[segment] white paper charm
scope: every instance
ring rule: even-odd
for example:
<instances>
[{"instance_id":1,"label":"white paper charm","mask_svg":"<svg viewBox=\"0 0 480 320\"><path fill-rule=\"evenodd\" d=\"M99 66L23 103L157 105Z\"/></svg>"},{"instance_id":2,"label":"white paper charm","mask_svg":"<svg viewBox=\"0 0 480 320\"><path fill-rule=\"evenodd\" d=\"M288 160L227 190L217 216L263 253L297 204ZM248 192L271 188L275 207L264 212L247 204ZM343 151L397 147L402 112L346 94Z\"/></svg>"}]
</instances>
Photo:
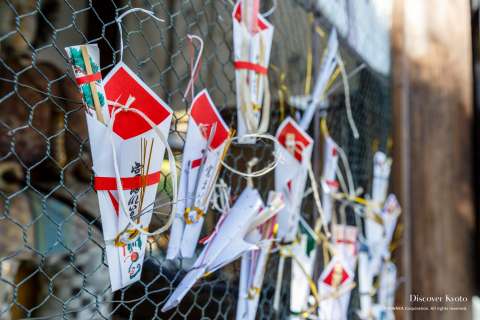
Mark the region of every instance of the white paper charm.
<instances>
[{"instance_id":1,"label":"white paper charm","mask_svg":"<svg viewBox=\"0 0 480 320\"><path fill-rule=\"evenodd\" d=\"M230 262L236 259L246 252L252 250L259 249L256 245L246 242L245 237L251 230L252 225L259 219L258 214L263 207L263 202L257 190L247 187L241 194L225 217L219 220L213 235L212 235L191 269L171 295L166 303L162 308L162 312L168 311L178 305L194 284L207 272L209 273L215 271Z\"/></svg>"},{"instance_id":2,"label":"white paper charm","mask_svg":"<svg viewBox=\"0 0 480 320\"><path fill-rule=\"evenodd\" d=\"M332 244L335 249L337 254L342 256L348 264L351 270L355 270L357 259L358 248L357 247L357 227L348 225L338 224L334 224L332 227Z\"/></svg>"},{"instance_id":3,"label":"white paper charm","mask_svg":"<svg viewBox=\"0 0 480 320\"><path fill-rule=\"evenodd\" d=\"M300 123L300 127L305 130L307 130L313 118L316 109L319 105L321 101L325 99L325 92L328 82L337 66L337 55L339 44L336 30L334 27L330 33L325 55L320 67L315 81L315 85L311 100L305 111Z\"/></svg>"},{"instance_id":4,"label":"white paper charm","mask_svg":"<svg viewBox=\"0 0 480 320\"><path fill-rule=\"evenodd\" d=\"M247 252L242 256L239 290L236 318L238 320L254 320L255 318L263 281L267 265L268 259L272 245L275 231L276 215L283 206L283 194L270 192L267 204L267 208L260 212L260 216L265 215L266 210L270 211L270 217L267 221L255 228L246 235L246 241L257 245L258 249Z\"/></svg>"},{"instance_id":5,"label":"white paper charm","mask_svg":"<svg viewBox=\"0 0 480 320\"><path fill-rule=\"evenodd\" d=\"M299 232L299 241L292 246L292 255L296 257L292 264L292 275L290 287L291 287L290 302L290 309L293 314L299 314L307 309L308 305L308 301L310 294L310 289L309 280L307 276L311 278L314 270L314 262L316 254L317 242L307 233Z\"/></svg>"},{"instance_id":6,"label":"white paper charm","mask_svg":"<svg viewBox=\"0 0 480 320\"><path fill-rule=\"evenodd\" d=\"M188 258L193 257L204 221L204 215L207 210L213 190L221 165L220 161L224 154L229 136L229 129L221 117L206 90L202 90L194 99L189 114L190 115L182 162L182 171L179 184L177 210L171 231L167 255L167 259L173 259L179 257Z\"/></svg>"},{"instance_id":7,"label":"white paper charm","mask_svg":"<svg viewBox=\"0 0 480 320\"><path fill-rule=\"evenodd\" d=\"M270 95L268 87L268 79L267 75L274 29L270 23L256 11L246 5L248 1L237 1L232 14L233 26L234 58L234 62L236 83L236 88L238 123L237 127L239 138L246 134L266 132L269 120L270 100ZM238 139L243 143L255 143L255 138ZM247 13L243 12L247 9Z\"/></svg>"},{"instance_id":8,"label":"white paper charm","mask_svg":"<svg viewBox=\"0 0 480 320\"><path fill-rule=\"evenodd\" d=\"M279 143L276 146L276 151L280 160L275 170L275 188L277 192L283 192L285 199L285 207L278 215L278 238L284 242L292 242L295 238L297 233L302 201L308 174L308 166L310 161L313 145L313 141L311 137L297 125L294 120L289 117L282 122L277 131L276 137Z\"/></svg>"}]
</instances>

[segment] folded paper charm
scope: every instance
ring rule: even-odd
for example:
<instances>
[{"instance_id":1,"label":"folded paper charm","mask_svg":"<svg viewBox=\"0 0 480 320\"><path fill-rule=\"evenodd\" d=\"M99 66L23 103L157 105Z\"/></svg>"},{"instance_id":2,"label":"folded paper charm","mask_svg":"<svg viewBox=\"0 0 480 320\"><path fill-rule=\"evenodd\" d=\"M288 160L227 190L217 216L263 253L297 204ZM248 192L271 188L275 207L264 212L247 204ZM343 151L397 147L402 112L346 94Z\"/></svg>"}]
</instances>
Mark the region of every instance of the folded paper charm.
<instances>
[{"instance_id":1,"label":"folded paper charm","mask_svg":"<svg viewBox=\"0 0 480 320\"><path fill-rule=\"evenodd\" d=\"M300 223L300 231L298 237L298 241L292 245L292 254L295 258L292 264L290 291L290 309L293 314L300 314L308 309L308 302L311 291L309 282L313 277L317 246L316 240L306 231L304 225ZM302 319L299 317L294 317L294 319Z\"/></svg>"},{"instance_id":2,"label":"folded paper charm","mask_svg":"<svg viewBox=\"0 0 480 320\"><path fill-rule=\"evenodd\" d=\"M162 308L162 312L168 311L178 305L183 298L197 281L206 273L213 272L241 256L243 253L259 248L254 244L245 241L245 237L251 230L252 225L259 220L259 213L263 206L263 202L257 190L252 188L247 187L240 195L228 213L219 220L213 234L210 238L190 270L183 279Z\"/></svg>"},{"instance_id":3,"label":"folded paper charm","mask_svg":"<svg viewBox=\"0 0 480 320\"><path fill-rule=\"evenodd\" d=\"M266 207L258 215L264 219L269 219L249 232L245 238L246 241L257 245L258 249L244 253L242 257L238 300L236 318L238 320L253 320L255 319L263 281L271 248L276 231L276 215L284 205L283 194L270 191ZM268 215L264 214L268 211Z\"/></svg>"},{"instance_id":4,"label":"folded paper charm","mask_svg":"<svg viewBox=\"0 0 480 320\"><path fill-rule=\"evenodd\" d=\"M235 6L232 14L233 26L234 60L238 122L237 128L239 138L246 134L263 133L267 131L269 121L270 101L270 97L267 74L273 37L274 27L262 16L258 13L258 6L253 5L249 6L250 3L256 1L244 0L240 0ZM242 143L254 143L256 138L248 137L238 139Z\"/></svg>"},{"instance_id":5,"label":"folded paper charm","mask_svg":"<svg viewBox=\"0 0 480 320\"><path fill-rule=\"evenodd\" d=\"M395 298L395 293L397 285L397 271L396 267L394 263L389 261L382 265L381 271L379 275L379 286L377 295L378 299L377 303L372 306L373 312L372 312L376 319L389 320L394 320L395 318L393 311L394 304Z\"/></svg>"},{"instance_id":6,"label":"folded paper charm","mask_svg":"<svg viewBox=\"0 0 480 320\"><path fill-rule=\"evenodd\" d=\"M372 200L375 206L374 208L369 208L369 216L365 222L365 228L366 238L371 258L371 268L375 276L380 270L382 245L384 236L384 227L383 222L373 218L376 215L382 216L381 208L384 204L386 197L388 188L390 171L392 161L383 152L377 151L374 156L373 176L372 187Z\"/></svg>"},{"instance_id":7,"label":"folded paper charm","mask_svg":"<svg viewBox=\"0 0 480 320\"><path fill-rule=\"evenodd\" d=\"M336 174L338 166L338 148L336 143L330 136L326 136L325 140L324 149L324 156L322 178L321 182L322 184L322 202L325 221L327 224L331 222L334 211L334 203L333 199L332 194L337 192L339 188L339 184L336 178Z\"/></svg>"},{"instance_id":8,"label":"folded paper charm","mask_svg":"<svg viewBox=\"0 0 480 320\"><path fill-rule=\"evenodd\" d=\"M189 114L189 121L183 154L182 167L178 196L177 212L172 226L166 259L183 258L193 257L204 221L204 215L207 210L221 166L221 160L224 156L228 144L229 134L229 129L218 112L207 91L203 90L194 98Z\"/></svg>"},{"instance_id":9,"label":"folded paper charm","mask_svg":"<svg viewBox=\"0 0 480 320\"><path fill-rule=\"evenodd\" d=\"M350 270L355 270L356 265L357 261L358 248L357 243L357 227L355 226L340 224L332 224L332 245L335 250L336 254L343 256L343 258L348 264Z\"/></svg>"},{"instance_id":10,"label":"folded paper charm","mask_svg":"<svg viewBox=\"0 0 480 320\"><path fill-rule=\"evenodd\" d=\"M297 234L300 215L300 211L308 173L308 168L311 156L313 145L313 140L307 133L298 126L294 120L289 117L283 121L278 129L276 136L279 143L276 146L276 151L280 160L275 170L275 188L277 192L282 192L285 197L285 207L278 215L278 233L277 237L284 242L293 242Z\"/></svg>"},{"instance_id":11,"label":"folded paper charm","mask_svg":"<svg viewBox=\"0 0 480 320\"><path fill-rule=\"evenodd\" d=\"M343 255L334 255L322 273L318 281L318 287L320 298L320 302L318 310L318 319L323 320L329 320L333 319L340 320L347 320L347 314L351 291L354 285L353 281L354 277L354 271L349 267L349 263L344 259Z\"/></svg>"},{"instance_id":12,"label":"folded paper charm","mask_svg":"<svg viewBox=\"0 0 480 320\"><path fill-rule=\"evenodd\" d=\"M97 88L98 99L104 102L99 110L104 120L100 121L99 113L86 112L86 116L95 177L94 186L97 192L110 275L112 291L122 288L140 279L145 252L147 237L145 233L148 229L154 208L156 193L161 174L160 169L166 147L164 143L168 134L172 117L172 111L164 101L160 98L137 76L122 62L115 66L101 83L103 88ZM87 92L81 87L85 102L89 100L84 96L94 92ZM88 45L89 52L95 53L95 46ZM72 59L76 77L77 73L76 59ZM98 50L96 55L89 56L98 63ZM67 52L76 47L66 48ZM163 138L159 139L160 132Z\"/></svg>"},{"instance_id":13,"label":"folded paper charm","mask_svg":"<svg viewBox=\"0 0 480 320\"><path fill-rule=\"evenodd\" d=\"M310 102L305 110L305 111L300 122L300 127L305 130L308 129L312 120L316 110L321 102L325 100L325 92L333 73L337 67L337 55L339 44L337 33L334 27L330 33L327 45L326 52L324 52L323 58L316 78L313 93Z\"/></svg>"}]
</instances>

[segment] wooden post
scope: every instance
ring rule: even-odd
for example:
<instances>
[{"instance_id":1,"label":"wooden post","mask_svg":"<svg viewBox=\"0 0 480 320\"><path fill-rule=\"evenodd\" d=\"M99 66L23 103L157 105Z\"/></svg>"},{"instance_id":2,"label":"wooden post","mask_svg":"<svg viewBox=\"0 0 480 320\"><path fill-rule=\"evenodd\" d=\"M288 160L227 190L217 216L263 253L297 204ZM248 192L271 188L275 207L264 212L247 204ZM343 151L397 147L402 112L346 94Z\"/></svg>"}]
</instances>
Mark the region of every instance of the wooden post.
<instances>
[{"instance_id":1,"label":"wooden post","mask_svg":"<svg viewBox=\"0 0 480 320\"><path fill-rule=\"evenodd\" d=\"M470 20L470 5L468 0L451 1L447 0L396 0L394 6L392 36L393 67L394 141L394 191L398 194L404 210L403 221L406 227L402 253L401 275L406 276L402 298L397 305L410 306L468 306L468 312L418 312L398 314L404 318L423 319L471 319L470 307L474 286L474 242L475 216L473 190L473 142L472 70ZM444 297L442 303L422 303L411 301L410 294ZM468 302L454 304L445 302L445 296L467 296Z\"/></svg>"}]
</instances>

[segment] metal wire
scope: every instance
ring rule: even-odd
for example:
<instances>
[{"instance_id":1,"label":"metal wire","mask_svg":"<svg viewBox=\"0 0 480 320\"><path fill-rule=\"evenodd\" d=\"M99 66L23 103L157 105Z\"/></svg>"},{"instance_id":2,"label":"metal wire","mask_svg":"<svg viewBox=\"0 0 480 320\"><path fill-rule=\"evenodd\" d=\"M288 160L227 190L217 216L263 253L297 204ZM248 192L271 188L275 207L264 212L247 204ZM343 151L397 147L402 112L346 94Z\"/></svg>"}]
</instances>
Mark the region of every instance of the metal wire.
<instances>
[{"instance_id":1,"label":"metal wire","mask_svg":"<svg viewBox=\"0 0 480 320\"><path fill-rule=\"evenodd\" d=\"M233 319L235 313L240 265L236 262L200 281L177 308L165 315L160 312L163 303L182 278L190 261L165 261L167 236L149 239L141 281L115 293L111 293L96 196L93 190L90 153L83 108L63 50L67 46L88 42L100 44L102 72L104 76L118 61L119 49L115 18L131 7L142 7L165 19L161 24L148 17L132 14L123 22L124 60L145 82L175 110L170 140L180 146L185 134L187 103L181 98L190 76L187 34L196 34L205 40L205 50L196 89L207 88L222 115L233 128L236 124L234 73L232 61L232 5L229 1L201 0L128 0L118 1L57 0L31 1L5 0L0 5L0 231L0 320L16 318L28 319ZM337 80L330 89L327 117L330 133L347 154L356 186L368 191L371 183L373 154L377 148L388 152L391 121L388 80L372 72L342 44L342 53L349 78L352 112L360 134L360 140L353 140L345 114L342 82ZM270 73L273 108L269 133L273 135L279 123L285 115L297 116L299 111L289 106L279 92L295 95L304 95L308 50L313 36L308 1L266 1L262 13L276 5L269 19L276 27L271 62L276 69ZM281 310L275 314L272 306L279 254L270 257L257 314L259 319L287 319L289 315L290 260L285 268ZM272 144L261 143L254 145L233 145L225 161L234 167L244 171L245 159L260 158L259 167L272 161ZM168 176L160 181L152 225L161 225L170 206L171 185ZM224 170L221 177L231 188L233 199L245 187L246 181ZM253 181L264 197L273 187L273 173ZM218 213L211 209L202 234L208 234L213 230ZM307 195L303 205L306 221L311 221L313 209L312 195ZM316 136L315 153L321 152L321 136ZM4 169L10 163L19 170Z\"/></svg>"}]
</instances>

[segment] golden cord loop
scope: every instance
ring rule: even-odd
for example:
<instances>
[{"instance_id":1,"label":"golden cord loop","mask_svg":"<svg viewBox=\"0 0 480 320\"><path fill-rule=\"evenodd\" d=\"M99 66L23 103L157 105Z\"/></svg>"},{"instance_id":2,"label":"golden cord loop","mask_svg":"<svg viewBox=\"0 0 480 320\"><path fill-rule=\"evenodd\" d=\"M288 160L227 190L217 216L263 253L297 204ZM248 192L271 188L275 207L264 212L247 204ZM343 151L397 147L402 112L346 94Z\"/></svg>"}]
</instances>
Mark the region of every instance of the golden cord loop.
<instances>
[{"instance_id":1,"label":"golden cord loop","mask_svg":"<svg viewBox=\"0 0 480 320\"><path fill-rule=\"evenodd\" d=\"M205 212L199 208L198 207L194 207L192 208L186 208L184 214L184 219L187 224L192 224L198 222L205 214ZM190 213L191 211L195 211L195 218L193 219L190 218Z\"/></svg>"}]
</instances>

